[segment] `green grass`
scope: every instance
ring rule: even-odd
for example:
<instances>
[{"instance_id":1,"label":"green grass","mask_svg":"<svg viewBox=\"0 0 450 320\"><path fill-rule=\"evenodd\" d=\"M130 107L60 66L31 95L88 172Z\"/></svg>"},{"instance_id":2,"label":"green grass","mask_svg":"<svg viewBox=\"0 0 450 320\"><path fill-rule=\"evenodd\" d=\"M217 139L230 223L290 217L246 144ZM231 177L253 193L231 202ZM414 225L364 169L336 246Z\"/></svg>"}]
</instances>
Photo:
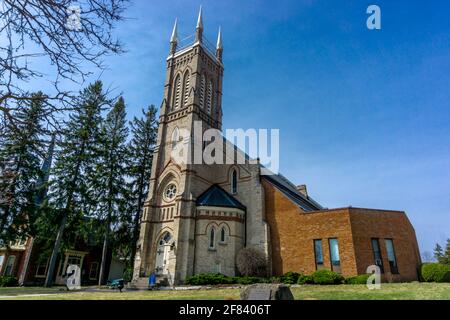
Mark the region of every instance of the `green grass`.
<instances>
[{"instance_id":1,"label":"green grass","mask_svg":"<svg viewBox=\"0 0 450 320\"><path fill-rule=\"evenodd\" d=\"M381 290L368 290L365 285L350 285L324 286L308 285L292 288L295 299L302 300L450 300L450 284L422 283L407 283L403 284L382 284ZM239 300L240 289L212 289L172 291L149 291L107 292L103 291L91 292L59 293L58 288L0 288L0 297L6 295L10 296L13 295L18 297L6 299L57 300L232 300L230 299ZM52 294L44 296L19 296L25 294Z\"/></svg>"},{"instance_id":2,"label":"green grass","mask_svg":"<svg viewBox=\"0 0 450 320\"><path fill-rule=\"evenodd\" d=\"M44 296L20 296L10 299L33 300L222 300L231 299L238 300L240 292L239 289L214 289L206 290L176 290L138 291L118 292L120 291L109 292L100 291L94 292L67 292L60 294L55 294ZM3 291L0 287L0 301L3 294Z\"/></svg>"},{"instance_id":3,"label":"green grass","mask_svg":"<svg viewBox=\"0 0 450 320\"><path fill-rule=\"evenodd\" d=\"M0 287L0 296L15 296L19 295L40 294L45 294L56 293L60 292L65 289L62 287L44 288L46 287L16 287L12 288L4 287Z\"/></svg>"},{"instance_id":4,"label":"green grass","mask_svg":"<svg viewBox=\"0 0 450 320\"><path fill-rule=\"evenodd\" d=\"M292 288L295 299L302 300L450 300L450 283L400 283L396 284L382 284L380 290L368 290L365 285L348 285L326 286L303 286L299 288Z\"/></svg>"}]
</instances>

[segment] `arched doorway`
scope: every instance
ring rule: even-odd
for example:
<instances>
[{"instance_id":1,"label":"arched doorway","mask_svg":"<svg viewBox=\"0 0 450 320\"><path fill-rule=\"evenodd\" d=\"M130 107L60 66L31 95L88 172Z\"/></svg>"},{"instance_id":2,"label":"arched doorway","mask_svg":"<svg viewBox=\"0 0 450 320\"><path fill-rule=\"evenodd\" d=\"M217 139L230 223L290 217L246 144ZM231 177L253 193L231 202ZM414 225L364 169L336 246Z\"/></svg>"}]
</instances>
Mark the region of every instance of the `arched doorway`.
<instances>
[{"instance_id":1,"label":"arched doorway","mask_svg":"<svg viewBox=\"0 0 450 320\"><path fill-rule=\"evenodd\" d=\"M160 275L167 275L169 272L169 254L171 247L172 241L172 237L170 233L169 232L165 232L161 237L159 241L158 241L156 254L155 269L156 273Z\"/></svg>"}]
</instances>

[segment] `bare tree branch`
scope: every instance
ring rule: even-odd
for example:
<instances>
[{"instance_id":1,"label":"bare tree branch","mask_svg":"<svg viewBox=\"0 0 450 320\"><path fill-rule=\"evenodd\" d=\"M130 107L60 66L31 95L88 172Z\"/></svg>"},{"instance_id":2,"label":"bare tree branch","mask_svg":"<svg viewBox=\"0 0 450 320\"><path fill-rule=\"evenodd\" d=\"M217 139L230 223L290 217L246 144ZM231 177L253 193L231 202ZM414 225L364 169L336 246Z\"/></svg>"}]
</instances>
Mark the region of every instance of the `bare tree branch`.
<instances>
[{"instance_id":1,"label":"bare tree branch","mask_svg":"<svg viewBox=\"0 0 450 320\"><path fill-rule=\"evenodd\" d=\"M73 97L72 93L60 87L61 80L68 80L78 83L83 83L90 74L91 67L104 68L102 58L109 54L115 54L123 52L121 44L113 38L112 32L116 23L124 19L122 15L128 0L85 0L77 1L79 8L78 15L73 11L72 0L1 0L0 5L0 114L11 123L17 122L14 116L15 112L20 106L20 101L33 99L28 91L23 89L25 84L34 79L43 79L52 83L55 93L51 96L46 96L46 108L48 119L52 124L56 125L59 113L73 108ZM48 75L36 66L45 58L55 69L54 75ZM79 18L75 29L71 23L73 18Z\"/></svg>"}]
</instances>

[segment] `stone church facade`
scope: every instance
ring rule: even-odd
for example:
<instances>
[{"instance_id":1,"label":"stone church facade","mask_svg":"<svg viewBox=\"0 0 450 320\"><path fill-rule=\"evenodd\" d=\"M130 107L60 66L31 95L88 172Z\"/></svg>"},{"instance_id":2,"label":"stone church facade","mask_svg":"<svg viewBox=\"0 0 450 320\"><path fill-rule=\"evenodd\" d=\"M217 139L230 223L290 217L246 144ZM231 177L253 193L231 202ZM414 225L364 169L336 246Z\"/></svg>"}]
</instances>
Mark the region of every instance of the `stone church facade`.
<instances>
[{"instance_id":1,"label":"stone church facade","mask_svg":"<svg viewBox=\"0 0 450 320\"><path fill-rule=\"evenodd\" d=\"M233 147L235 157L245 157L245 163L215 164L188 164L173 160L173 153L180 144L188 144L188 150L194 150L194 140L183 136L183 132L195 132L194 123L200 122L203 130L212 129L222 130L222 83L224 68L222 61L223 48L220 30L215 50L211 49L203 36L203 20L200 12L196 28L195 39L186 46L180 46L177 35L177 24L175 24L170 42L170 53L166 62L167 68L163 102L161 106L157 142L154 154L149 192L141 219L141 230L137 248L133 279L134 284L147 283L149 275L155 271L159 279L165 279L171 284L181 284L189 276L201 273L221 273L232 276L237 273L235 262L236 256L241 249L249 247L259 250L266 257L269 275L279 275L288 271L311 273L320 268L332 269L347 276L365 273L367 266L376 264L382 267L383 277L390 281L416 280L420 257L414 230L404 212L348 208L330 210L324 208L308 196L305 186L296 186L280 174L262 174L263 167L256 161L252 161L238 149Z\"/></svg>"}]
</instances>

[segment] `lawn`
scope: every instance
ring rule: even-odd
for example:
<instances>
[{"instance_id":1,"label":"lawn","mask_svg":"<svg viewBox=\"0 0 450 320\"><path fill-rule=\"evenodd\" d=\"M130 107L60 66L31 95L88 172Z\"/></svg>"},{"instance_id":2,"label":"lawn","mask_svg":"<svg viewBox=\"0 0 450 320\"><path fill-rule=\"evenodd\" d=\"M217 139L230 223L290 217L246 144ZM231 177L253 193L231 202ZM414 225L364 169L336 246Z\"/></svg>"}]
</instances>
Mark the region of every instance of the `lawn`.
<instances>
[{"instance_id":1,"label":"lawn","mask_svg":"<svg viewBox=\"0 0 450 320\"><path fill-rule=\"evenodd\" d=\"M23 295L44 294L52 294L62 292L66 289L59 287L48 288L42 287L16 287L12 288L4 287L0 287L0 297L3 296L12 296Z\"/></svg>"},{"instance_id":2,"label":"lawn","mask_svg":"<svg viewBox=\"0 0 450 320\"><path fill-rule=\"evenodd\" d=\"M235 300L239 299L239 289L222 289L181 290L169 291L164 290L158 291L130 291L126 292L92 291L78 292L72 293L60 292L58 288L0 288L0 299L64 300L182 300ZM368 290L365 285L352 285L324 286L308 285L291 288L295 298L299 300L450 300L450 284L418 283L407 283L403 284L382 284L381 290ZM46 294L42 296L25 296L23 295ZM6 298L1 298L1 296L10 296Z\"/></svg>"}]
</instances>

